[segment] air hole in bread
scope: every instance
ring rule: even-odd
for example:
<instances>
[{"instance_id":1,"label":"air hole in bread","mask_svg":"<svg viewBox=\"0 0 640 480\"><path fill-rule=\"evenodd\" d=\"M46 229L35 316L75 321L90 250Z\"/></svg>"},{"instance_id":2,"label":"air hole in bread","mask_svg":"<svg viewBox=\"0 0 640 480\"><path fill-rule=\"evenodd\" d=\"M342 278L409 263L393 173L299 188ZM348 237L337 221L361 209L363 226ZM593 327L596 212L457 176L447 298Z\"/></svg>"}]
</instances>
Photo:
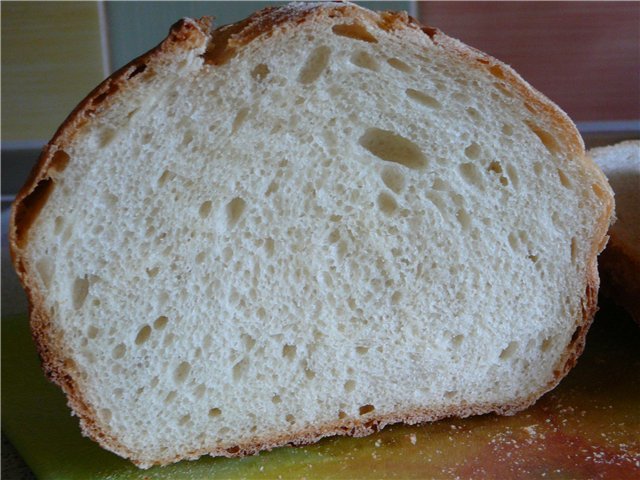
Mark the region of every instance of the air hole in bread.
<instances>
[{"instance_id":1,"label":"air hole in bread","mask_svg":"<svg viewBox=\"0 0 640 480\"><path fill-rule=\"evenodd\" d=\"M253 79L259 82L263 81L269 75L270 71L269 66L263 63L259 63L261 64L256 65L252 71L251 70L251 75Z\"/></svg>"},{"instance_id":2,"label":"air hole in bread","mask_svg":"<svg viewBox=\"0 0 640 480\"><path fill-rule=\"evenodd\" d=\"M359 415L365 415L374 411L375 409L374 405L368 404L359 407Z\"/></svg>"},{"instance_id":3,"label":"air hole in bread","mask_svg":"<svg viewBox=\"0 0 640 480\"><path fill-rule=\"evenodd\" d=\"M175 177L175 174L174 174L168 170L164 170L157 182L158 186L162 187Z\"/></svg>"},{"instance_id":4,"label":"air hole in bread","mask_svg":"<svg viewBox=\"0 0 640 480\"><path fill-rule=\"evenodd\" d=\"M549 337L545 337L547 338L544 338L541 344L540 348L542 352L547 352L551 348L553 343L553 339Z\"/></svg>"},{"instance_id":5,"label":"air hole in bread","mask_svg":"<svg viewBox=\"0 0 640 480\"><path fill-rule=\"evenodd\" d=\"M364 355L368 353L369 349L369 347L363 346L359 346L355 348L357 355Z\"/></svg>"},{"instance_id":6,"label":"air hole in bread","mask_svg":"<svg viewBox=\"0 0 640 480\"><path fill-rule=\"evenodd\" d=\"M477 187L482 188L483 184L482 179L482 175L474 163L464 163L459 166L459 171L463 179L469 184Z\"/></svg>"},{"instance_id":7,"label":"air hole in bread","mask_svg":"<svg viewBox=\"0 0 640 480\"><path fill-rule=\"evenodd\" d=\"M505 75L503 70L501 66L497 65L493 65L488 69L491 74L496 77L500 79L505 79Z\"/></svg>"},{"instance_id":8,"label":"air hole in bread","mask_svg":"<svg viewBox=\"0 0 640 480\"><path fill-rule=\"evenodd\" d=\"M353 380L349 380L344 383L344 388L345 392L349 393L354 391L355 390L356 382Z\"/></svg>"},{"instance_id":9,"label":"air hole in bread","mask_svg":"<svg viewBox=\"0 0 640 480\"><path fill-rule=\"evenodd\" d=\"M436 177L433 181L432 185L432 189L439 191L451 191L451 185L439 177Z\"/></svg>"},{"instance_id":10,"label":"air hole in bread","mask_svg":"<svg viewBox=\"0 0 640 480\"><path fill-rule=\"evenodd\" d=\"M570 244L570 250L571 262L575 264L577 260L578 255L577 242L575 237L572 237Z\"/></svg>"},{"instance_id":11,"label":"air hole in bread","mask_svg":"<svg viewBox=\"0 0 640 480\"><path fill-rule=\"evenodd\" d=\"M241 338L245 351L250 351L255 345L256 341L251 335L245 334L241 334Z\"/></svg>"},{"instance_id":12,"label":"air hole in bread","mask_svg":"<svg viewBox=\"0 0 640 480\"><path fill-rule=\"evenodd\" d=\"M501 130L503 134L507 136L511 136L513 133L513 128L512 126L508 124L504 124Z\"/></svg>"},{"instance_id":13,"label":"air hole in bread","mask_svg":"<svg viewBox=\"0 0 640 480\"><path fill-rule=\"evenodd\" d=\"M179 418L179 425L182 426L183 426L190 422L191 418L189 414L186 414Z\"/></svg>"},{"instance_id":14,"label":"air hole in bread","mask_svg":"<svg viewBox=\"0 0 640 480\"><path fill-rule=\"evenodd\" d=\"M49 288L54 272L54 267L53 260L49 257L45 257L40 259L36 263L36 269L45 288Z\"/></svg>"},{"instance_id":15,"label":"air hole in bread","mask_svg":"<svg viewBox=\"0 0 640 480\"><path fill-rule=\"evenodd\" d=\"M283 346L282 352L282 356L288 360L292 362L295 358L297 350L297 346L287 344Z\"/></svg>"},{"instance_id":16,"label":"air hole in bread","mask_svg":"<svg viewBox=\"0 0 640 480\"><path fill-rule=\"evenodd\" d=\"M84 304L88 294L89 288L89 280L85 277L83 278L75 278L72 289L72 297L73 307L77 310L81 308Z\"/></svg>"},{"instance_id":17,"label":"air hole in bread","mask_svg":"<svg viewBox=\"0 0 640 480\"><path fill-rule=\"evenodd\" d=\"M193 140L194 136L194 132L190 130L186 130L188 131L184 132L181 144L184 147L188 146Z\"/></svg>"},{"instance_id":18,"label":"air hole in bread","mask_svg":"<svg viewBox=\"0 0 640 480\"><path fill-rule=\"evenodd\" d=\"M266 195L267 197L278 191L279 185L277 181L273 180L269 185L265 193L265 197Z\"/></svg>"},{"instance_id":19,"label":"air hole in bread","mask_svg":"<svg viewBox=\"0 0 640 480\"><path fill-rule=\"evenodd\" d=\"M398 207L396 200L393 196L385 192L379 194L377 202L379 209L385 214L390 215L394 213Z\"/></svg>"},{"instance_id":20,"label":"air hole in bread","mask_svg":"<svg viewBox=\"0 0 640 480\"><path fill-rule=\"evenodd\" d=\"M530 103L526 102L524 102L524 105L527 110L531 113L535 115L537 115L537 112L535 108Z\"/></svg>"},{"instance_id":21,"label":"air hole in bread","mask_svg":"<svg viewBox=\"0 0 640 480\"><path fill-rule=\"evenodd\" d=\"M202 341L202 345L205 350L209 350L213 344L213 339L211 335L210 334L206 334L203 339Z\"/></svg>"},{"instance_id":22,"label":"air hole in bread","mask_svg":"<svg viewBox=\"0 0 640 480\"><path fill-rule=\"evenodd\" d=\"M340 410L338 413L338 417L339 419L343 419L347 417L347 415L344 411Z\"/></svg>"},{"instance_id":23,"label":"air hole in bread","mask_svg":"<svg viewBox=\"0 0 640 480\"><path fill-rule=\"evenodd\" d=\"M442 197L434 192L427 193L427 198L438 210L444 219L448 218L449 214L446 203Z\"/></svg>"},{"instance_id":24,"label":"air hole in bread","mask_svg":"<svg viewBox=\"0 0 640 480\"><path fill-rule=\"evenodd\" d=\"M382 160L396 163L411 169L420 169L426 167L427 161L419 147L416 144L394 132L375 128L368 128L359 140L360 145L372 154Z\"/></svg>"},{"instance_id":25,"label":"air hole in bread","mask_svg":"<svg viewBox=\"0 0 640 480\"><path fill-rule=\"evenodd\" d=\"M64 171L69 163L70 157L64 150L57 150L49 162L49 170L59 173Z\"/></svg>"},{"instance_id":26,"label":"air hole in bread","mask_svg":"<svg viewBox=\"0 0 640 480\"><path fill-rule=\"evenodd\" d=\"M468 107L466 110L467 113L470 118L475 121L480 121L482 120L482 116L479 111L472 107Z\"/></svg>"},{"instance_id":27,"label":"air hole in bread","mask_svg":"<svg viewBox=\"0 0 640 480\"><path fill-rule=\"evenodd\" d=\"M350 61L355 65L361 68L367 69L373 71L378 71L379 67L378 62L369 54L362 50L354 52L351 56Z\"/></svg>"},{"instance_id":28,"label":"air hole in bread","mask_svg":"<svg viewBox=\"0 0 640 480\"><path fill-rule=\"evenodd\" d=\"M392 67L396 69L405 73L409 73L413 72L413 68L408 65L408 64L397 58L393 57L387 59L387 63Z\"/></svg>"},{"instance_id":29,"label":"air hole in bread","mask_svg":"<svg viewBox=\"0 0 640 480\"><path fill-rule=\"evenodd\" d=\"M240 197L236 197L231 200L227 205L226 210L227 216L227 220L229 227L233 227L239 220L244 212L246 206L246 202Z\"/></svg>"},{"instance_id":30,"label":"air hole in bread","mask_svg":"<svg viewBox=\"0 0 640 480\"><path fill-rule=\"evenodd\" d=\"M137 345L141 345L145 343L150 337L152 331L150 326L148 325L144 325L139 331L135 339L135 344Z\"/></svg>"},{"instance_id":31,"label":"air hole in bread","mask_svg":"<svg viewBox=\"0 0 640 480\"><path fill-rule=\"evenodd\" d=\"M238 362L233 366L232 371L233 380L237 382L238 381L243 377L245 372L247 369L249 364L248 359L244 359Z\"/></svg>"},{"instance_id":32,"label":"air hole in bread","mask_svg":"<svg viewBox=\"0 0 640 480\"><path fill-rule=\"evenodd\" d=\"M459 334L451 338L453 339L451 341L451 342L454 347L460 347L462 343L464 340L464 336L463 334Z\"/></svg>"},{"instance_id":33,"label":"air hole in bread","mask_svg":"<svg viewBox=\"0 0 640 480\"><path fill-rule=\"evenodd\" d=\"M194 391L194 395L196 399L200 399L203 398L206 392L206 386L203 384L199 384Z\"/></svg>"},{"instance_id":34,"label":"air hole in bread","mask_svg":"<svg viewBox=\"0 0 640 480\"><path fill-rule=\"evenodd\" d=\"M175 340L175 334L174 334L170 332L166 334L164 338L163 344L165 347L169 347Z\"/></svg>"},{"instance_id":35,"label":"air hole in bread","mask_svg":"<svg viewBox=\"0 0 640 480\"><path fill-rule=\"evenodd\" d=\"M471 159L475 159L479 158L481 152L481 148L480 147L477 143L473 142L470 145L465 148L464 153L467 158Z\"/></svg>"},{"instance_id":36,"label":"air hole in bread","mask_svg":"<svg viewBox=\"0 0 640 480\"><path fill-rule=\"evenodd\" d=\"M469 214L463 209L459 209L456 214L456 218L461 226L463 230L468 230L470 226L471 222L471 218Z\"/></svg>"},{"instance_id":37,"label":"air hole in bread","mask_svg":"<svg viewBox=\"0 0 640 480\"><path fill-rule=\"evenodd\" d=\"M600 185L594 183L590 186L598 198L602 200L603 199L607 198L607 196L605 192Z\"/></svg>"},{"instance_id":38,"label":"air hole in bread","mask_svg":"<svg viewBox=\"0 0 640 480\"><path fill-rule=\"evenodd\" d=\"M444 397L447 399L450 399L457 395L457 391L453 390L451 391L447 391L444 393Z\"/></svg>"},{"instance_id":39,"label":"air hole in bread","mask_svg":"<svg viewBox=\"0 0 640 480\"><path fill-rule=\"evenodd\" d=\"M159 267L157 266L154 267L149 269L145 269L146 272L149 277L152 278L156 276L159 272Z\"/></svg>"},{"instance_id":40,"label":"air hole in bread","mask_svg":"<svg viewBox=\"0 0 640 480\"><path fill-rule=\"evenodd\" d=\"M237 113L232 123L231 130L232 134L236 133L248 117L249 109L248 107L242 107Z\"/></svg>"},{"instance_id":41,"label":"air hole in bread","mask_svg":"<svg viewBox=\"0 0 640 480\"><path fill-rule=\"evenodd\" d=\"M531 123L526 123L530 129L538 138L551 155L555 155L560 151L560 147L555 138L550 133Z\"/></svg>"},{"instance_id":42,"label":"air hole in bread","mask_svg":"<svg viewBox=\"0 0 640 480\"><path fill-rule=\"evenodd\" d=\"M442 105L436 98L423 92L410 88L405 90L406 95L412 100L417 103L424 106L428 107L432 109L440 109Z\"/></svg>"},{"instance_id":43,"label":"air hole in bread","mask_svg":"<svg viewBox=\"0 0 640 480\"><path fill-rule=\"evenodd\" d=\"M183 361L178 365L174 371L174 375L173 376L175 383L183 383L187 378L190 372L191 368L191 364L187 361Z\"/></svg>"},{"instance_id":44,"label":"air hole in bread","mask_svg":"<svg viewBox=\"0 0 640 480\"><path fill-rule=\"evenodd\" d=\"M500 175L504 172L501 165L500 162L496 161L492 161L487 168L487 171Z\"/></svg>"},{"instance_id":45,"label":"air hole in bread","mask_svg":"<svg viewBox=\"0 0 640 480\"><path fill-rule=\"evenodd\" d=\"M60 235L64 227L65 223L64 218L61 216L57 216L54 221L54 234L56 235Z\"/></svg>"},{"instance_id":46,"label":"air hole in bread","mask_svg":"<svg viewBox=\"0 0 640 480\"><path fill-rule=\"evenodd\" d=\"M61 240L62 240L62 244L66 244L71 238L73 234L73 225L68 225L63 232Z\"/></svg>"},{"instance_id":47,"label":"air hole in bread","mask_svg":"<svg viewBox=\"0 0 640 480\"><path fill-rule=\"evenodd\" d=\"M208 200L206 202L202 202L199 209L198 208L198 213L200 216L200 218L207 218L211 212L211 202L212 201Z\"/></svg>"},{"instance_id":48,"label":"air hole in bread","mask_svg":"<svg viewBox=\"0 0 640 480\"><path fill-rule=\"evenodd\" d=\"M402 298L402 292L398 291L395 291L391 296L391 303L392 305L396 305L400 303Z\"/></svg>"},{"instance_id":49,"label":"air hole in bread","mask_svg":"<svg viewBox=\"0 0 640 480\"><path fill-rule=\"evenodd\" d=\"M203 252L199 252L195 257L195 260L196 264L202 264L205 260L206 256L206 252L202 251Z\"/></svg>"},{"instance_id":50,"label":"air hole in bread","mask_svg":"<svg viewBox=\"0 0 640 480\"><path fill-rule=\"evenodd\" d=\"M99 412L100 418L105 422L110 422L112 418L112 411L107 408L103 408L99 410Z\"/></svg>"},{"instance_id":51,"label":"air hole in bread","mask_svg":"<svg viewBox=\"0 0 640 480\"><path fill-rule=\"evenodd\" d=\"M308 368L306 368L304 369L305 373L305 377L309 380L313 380L316 376L316 372Z\"/></svg>"},{"instance_id":52,"label":"air hole in bread","mask_svg":"<svg viewBox=\"0 0 640 480\"><path fill-rule=\"evenodd\" d=\"M147 64L143 63L140 64L135 66L135 67L128 75L127 79L130 79L141 73L145 71L147 67Z\"/></svg>"},{"instance_id":53,"label":"air hole in bread","mask_svg":"<svg viewBox=\"0 0 640 480\"><path fill-rule=\"evenodd\" d=\"M154 322L153 327L158 330L160 330L164 329L168 322L168 318L165 316L159 316Z\"/></svg>"},{"instance_id":54,"label":"air hole in bread","mask_svg":"<svg viewBox=\"0 0 640 480\"><path fill-rule=\"evenodd\" d=\"M513 93L508 89L505 83L501 82L494 82L494 87L503 95L507 97L513 97Z\"/></svg>"},{"instance_id":55,"label":"air hole in bread","mask_svg":"<svg viewBox=\"0 0 640 480\"><path fill-rule=\"evenodd\" d=\"M295 423L295 416L291 414L287 414L285 418L286 421L291 424Z\"/></svg>"},{"instance_id":56,"label":"air hole in bread","mask_svg":"<svg viewBox=\"0 0 640 480\"><path fill-rule=\"evenodd\" d=\"M100 133L99 142L99 146L100 148L104 148L108 146L115 138L117 132L113 129L105 129Z\"/></svg>"},{"instance_id":57,"label":"air hole in bread","mask_svg":"<svg viewBox=\"0 0 640 480\"><path fill-rule=\"evenodd\" d=\"M567 176L564 172L564 171L559 168L558 167L557 172L561 185L566 188L570 189L571 187L571 182Z\"/></svg>"},{"instance_id":58,"label":"air hole in bread","mask_svg":"<svg viewBox=\"0 0 640 480\"><path fill-rule=\"evenodd\" d=\"M105 100L112 94L116 92L119 88L118 84L112 81L109 81L109 85L106 91L96 96L90 103L94 106L101 104Z\"/></svg>"},{"instance_id":59,"label":"air hole in bread","mask_svg":"<svg viewBox=\"0 0 640 480\"><path fill-rule=\"evenodd\" d=\"M350 24L337 24L332 27L332 32L337 35L342 36L349 38L367 42L372 43L378 43L377 39L361 24L357 23L352 23Z\"/></svg>"},{"instance_id":60,"label":"air hole in bread","mask_svg":"<svg viewBox=\"0 0 640 480\"><path fill-rule=\"evenodd\" d=\"M87 330L87 335L89 339L95 339L99 335L100 331L95 325L90 325Z\"/></svg>"},{"instance_id":61,"label":"air hole in bread","mask_svg":"<svg viewBox=\"0 0 640 480\"><path fill-rule=\"evenodd\" d=\"M298 81L303 84L311 84L317 80L328 65L331 53L331 49L326 46L320 46L315 48L307 58L304 65L300 71L298 78Z\"/></svg>"},{"instance_id":62,"label":"air hole in bread","mask_svg":"<svg viewBox=\"0 0 640 480\"><path fill-rule=\"evenodd\" d=\"M506 360L510 359L514 355L517 350L518 346L518 342L513 341L509 343L507 347L502 350L499 356L500 360Z\"/></svg>"},{"instance_id":63,"label":"air hole in bread","mask_svg":"<svg viewBox=\"0 0 640 480\"><path fill-rule=\"evenodd\" d=\"M229 246L228 246L223 249L221 257L224 263L227 264L229 263L233 256L233 249Z\"/></svg>"},{"instance_id":64,"label":"air hole in bread","mask_svg":"<svg viewBox=\"0 0 640 480\"><path fill-rule=\"evenodd\" d=\"M113 207L114 206L118 203L119 197L107 191L104 195L105 202L109 207Z\"/></svg>"},{"instance_id":65,"label":"air hole in bread","mask_svg":"<svg viewBox=\"0 0 640 480\"><path fill-rule=\"evenodd\" d=\"M112 358L114 359L118 359L123 358L126 353L126 347L123 343L119 343L112 351Z\"/></svg>"},{"instance_id":66,"label":"air hole in bread","mask_svg":"<svg viewBox=\"0 0 640 480\"><path fill-rule=\"evenodd\" d=\"M537 176L541 176L543 172L543 166L541 162L535 162L533 165L533 170L535 175Z\"/></svg>"},{"instance_id":67,"label":"air hole in bread","mask_svg":"<svg viewBox=\"0 0 640 480\"><path fill-rule=\"evenodd\" d=\"M516 170L511 164L507 164L506 171L507 171L507 175L510 181L514 188L517 188L519 185L519 177Z\"/></svg>"},{"instance_id":68,"label":"air hole in bread","mask_svg":"<svg viewBox=\"0 0 640 480\"><path fill-rule=\"evenodd\" d=\"M220 408L214 407L209 410L208 415L211 418L215 418L221 416L222 412Z\"/></svg>"},{"instance_id":69,"label":"air hole in bread","mask_svg":"<svg viewBox=\"0 0 640 480\"><path fill-rule=\"evenodd\" d=\"M510 246L512 250L517 251L519 246L519 243L517 235L515 233L511 232L508 236L508 241Z\"/></svg>"},{"instance_id":70,"label":"air hole in bread","mask_svg":"<svg viewBox=\"0 0 640 480\"><path fill-rule=\"evenodd\" d=\"M404 189L405 180L404 176L400 170L395 168L387 167L382 170L381 177L384 184L391 190L396 193L400 193Z\"/></svg>"}]
</instances>

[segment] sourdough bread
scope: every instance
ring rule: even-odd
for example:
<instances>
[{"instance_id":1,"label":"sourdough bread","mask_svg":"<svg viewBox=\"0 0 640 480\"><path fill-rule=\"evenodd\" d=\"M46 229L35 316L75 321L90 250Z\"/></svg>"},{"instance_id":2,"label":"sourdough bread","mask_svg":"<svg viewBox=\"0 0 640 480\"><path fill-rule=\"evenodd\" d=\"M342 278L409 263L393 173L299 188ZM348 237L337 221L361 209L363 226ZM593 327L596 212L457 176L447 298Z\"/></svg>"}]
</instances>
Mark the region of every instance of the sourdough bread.
<instances>
[{"instance_id":1,"label":"sourdough bread","mask_svg":"<svg viewBox=\"0 0 640 480\"><path fill-rule=\"evenodd\" d=\"M510 414L525 408L558 383L576 361L597 305L597 255L604 246L614 202L604 175L585 154L582 140L568 117L506 65L400 13L375 13L351 4L298 4L263 10L242 22L211 31L208 19L179 21L162 44L107 79L78 106L52 139L14 205L10 235L16 269L30 298L32 329L48 375L63 388L85 434L142 467L204 455L239 456L286 444L306 444L328 435L365 435L394 422L412 423L491 412Z\"/></svg>"},{"instance_id":2,"label":"sourdough bread","mask_svg":"<svg viewBox=\"0 0 640 480\"><path fill-rule=\"evenodd\" d=\"M591 149L589 153L607 176L616 197L616 221L609 233L610 239L606 249L602 254L599 267L603 280L603 290L606 295L612 298L632 315L636 322L640 324L640 140L626 141L610 146Z\"/></svg>"}]
</instances>

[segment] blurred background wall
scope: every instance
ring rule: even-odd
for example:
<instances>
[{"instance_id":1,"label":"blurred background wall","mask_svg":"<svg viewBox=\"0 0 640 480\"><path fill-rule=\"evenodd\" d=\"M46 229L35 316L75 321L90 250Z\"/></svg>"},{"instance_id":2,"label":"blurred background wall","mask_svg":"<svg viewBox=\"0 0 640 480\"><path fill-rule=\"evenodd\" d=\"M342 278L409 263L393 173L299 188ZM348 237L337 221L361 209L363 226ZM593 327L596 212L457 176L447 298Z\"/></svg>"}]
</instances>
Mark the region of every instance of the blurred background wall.
<instances>
[{"instance_id":1,"label":"blurred background wall","mask_svg":"<svg viewBox=\"0 0 640 480\"><path fill-rule=\"evenodd\" d=\"M20 186L37 157L39 150L78 102L107 75L160 42L172 24L181 17L211 15L219 26L241 19L260 8L285 2L19 2L3 1L1 5L2 49L2 198L7 202ZM640 134L640 2L419 2L401 1L397 2L357 2L378 10L406 10L423 23L437 27L446 33L488 53L513 66L523 77L557 103L575 120L589 145L602 144L624 138L637 138Z\"/></svg>"}]
</instances>

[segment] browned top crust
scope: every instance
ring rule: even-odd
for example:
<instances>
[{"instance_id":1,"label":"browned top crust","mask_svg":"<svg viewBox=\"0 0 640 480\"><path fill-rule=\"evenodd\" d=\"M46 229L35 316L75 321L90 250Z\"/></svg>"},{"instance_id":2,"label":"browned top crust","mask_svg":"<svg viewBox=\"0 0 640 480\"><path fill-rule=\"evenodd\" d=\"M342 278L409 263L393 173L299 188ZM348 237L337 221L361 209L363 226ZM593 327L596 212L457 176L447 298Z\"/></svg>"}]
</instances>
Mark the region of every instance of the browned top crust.
<instances>
[{"instance_id":1,"label":"browned top crust","mask_svg":"<svg viewBox=\"0 0 640 480\"><path fill-rule=\"evenodd\" d=\"M211 31L212 21L206 17L199 20L183 19L172 26L167 38L156 47L117 71L98 86L74 109L44 148L37 163L13 204L9 230L10 250L17 273L29 298L32 331L46 374L65 391L69 405L78 416L84 434L99 442L101 446L131 460L141 467L175 462L183 458L193 459L205 454L235 457L287 444L306 444L329 435L366 435L394 422L420 423L450 416L462 417L491 412L508 415L528 407L547 391L553 389L575 363L583 349L587 331L597 309L596 300L599 283L597 268L597 255L604 246L613 203L610 191L602 192L604 207L593 242L581 312L575 320L576 329L572 341L545 388L536 394L510 405L483 404L479 405L463 404L445 411L425 409L397 412L391 416L372 415L362 419L346 419L304 430L267 438L256 438L252 442L227 448L212 445L179 458L172 457L149 459L141 458L105 431L98 421L94 408L85 401L74 380L76 370L72 360L66 359L52 330L51 320L42 297L30 275L32 268L25 255L30 228L55 187L57 176L73 161L65 151L81 128L107 109L115 97L147 80L153 70L181 51L198 50L205 64L217 66L230 61L237 52L249 43L322 18L346 17L355 21L359 18L371 19L381 28L387 31L410 29L423 32L436 44L465 59L471 67L486 68L498 81L515 86L528 101L527 106L531 111L546 114L554 119L564 148L568 148L572 156L582 160L586 168L601 177L596 165L585 157L583 143L575 127L563 111L527 84L508 66L445 35L433 27L424 27L405 13L384 12L377 14L351 4L334 3L330 4L294 4L277 8L271 7L260 11L243 21ZM557 144L550 144L551 148L562 148ZM541 138L543 142L552 140Z\"/></svg>"}]
</instances>

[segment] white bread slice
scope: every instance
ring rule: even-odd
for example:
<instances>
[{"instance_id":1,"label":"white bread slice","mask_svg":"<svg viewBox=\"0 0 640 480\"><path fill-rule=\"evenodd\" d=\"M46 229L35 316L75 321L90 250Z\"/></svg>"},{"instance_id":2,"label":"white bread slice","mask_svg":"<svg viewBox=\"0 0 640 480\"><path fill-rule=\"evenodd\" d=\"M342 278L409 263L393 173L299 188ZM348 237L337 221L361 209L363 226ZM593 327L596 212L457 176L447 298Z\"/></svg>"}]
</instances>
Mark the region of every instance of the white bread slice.
<instances>
[{"instance_id":1,"label":"white bread slice","mask_svg":"<svg viewBox=\"0 0 640 480\"><path fill-rule=\"evenodd\" d=\"M10 235L15 266L30 298L32 328L47 373L63 388L85 434L142 467L204 455L240 456L281 445L309 443L328 435L367 435L392 422L413 423L490 412L510 414L526 407L559 382L577 360L597 304L597 255L604 244L614 201L605 177L586 154L580 137L568 117L507 66L399 13L374 13L351 4L315 4L264 10L242 22L210 32L208 20L182 20L159 47L110 77L83 101L51 140L14 206Z\"/></svg>"},{"instance_id":2,"label":"white bread slice","mask_svg":"<svg viewBox=\"0 0 640 480\"><path fill-rule=\"evenodd\" d=\"M589 153L607 176L616 197L616 221L609 232L610 240L601 257L599 269L603 279L603 291L627 310L640 325L640 140L623 141L611 146L590 149Z\"/></svg>"}]
</instances>

